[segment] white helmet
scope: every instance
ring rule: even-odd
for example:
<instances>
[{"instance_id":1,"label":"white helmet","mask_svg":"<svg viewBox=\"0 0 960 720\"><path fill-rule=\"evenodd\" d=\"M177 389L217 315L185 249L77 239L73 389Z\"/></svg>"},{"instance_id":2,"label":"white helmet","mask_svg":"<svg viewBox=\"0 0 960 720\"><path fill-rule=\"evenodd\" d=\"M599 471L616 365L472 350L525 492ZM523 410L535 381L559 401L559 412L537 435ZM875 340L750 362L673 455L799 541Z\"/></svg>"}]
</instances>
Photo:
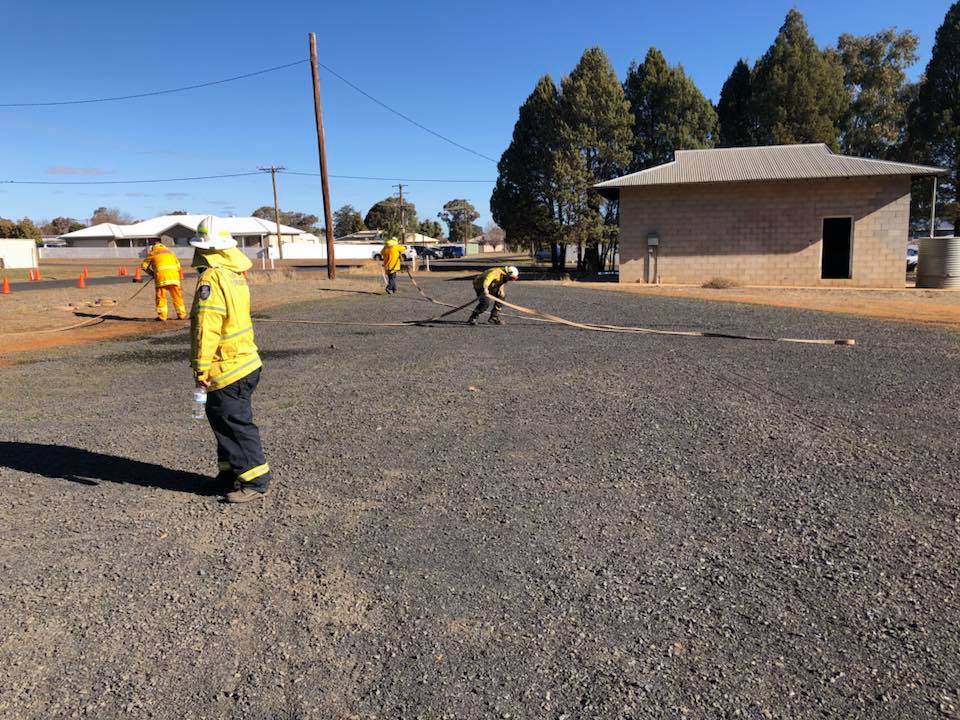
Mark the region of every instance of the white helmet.
<instances>
[{"instance_id":1,"label":"white helmet","mask_svg":"<svg viewBox=\"0 0 960 720\"><path fill-rule=\"evenodd\" d=\"M504 266L504 270L509 276L513 280L519 279L519 271L517 267L507 265L509 266Z\"/></svg>"},{"instance_id":2,"label":"white helmet","mask_svg":"<svg viewBox=\"0 0 960 720\"><path fill-rule=\"evenodd\" d=\"M211 215L206 217L199 223L196 236L190 240L190 245L201 250L221 250L236 247L237 243L228 230L222 226L220 218Z\"/></svg>"}]
</instances>

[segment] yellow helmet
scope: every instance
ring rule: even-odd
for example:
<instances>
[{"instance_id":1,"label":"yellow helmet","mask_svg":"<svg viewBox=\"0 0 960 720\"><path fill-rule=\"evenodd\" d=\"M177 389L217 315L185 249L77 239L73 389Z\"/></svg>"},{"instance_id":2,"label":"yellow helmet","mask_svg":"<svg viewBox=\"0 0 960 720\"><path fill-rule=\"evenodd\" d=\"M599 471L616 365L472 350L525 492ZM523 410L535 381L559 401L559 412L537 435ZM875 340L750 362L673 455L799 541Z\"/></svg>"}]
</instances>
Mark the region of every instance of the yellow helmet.
<instances>
[{"instance_id":1,"label":"yellow helmet","mask_svg":"<svg viewBox=\"0 0 960 720\"><path fill-rule=\"evenodd\" d=\"M206 217L199 223L196 236L190 240L190 245L201 250L221 250L236 247L237 243L228 230L223 226L220 218L211 215Z\"/></svg>"}]
</instances>

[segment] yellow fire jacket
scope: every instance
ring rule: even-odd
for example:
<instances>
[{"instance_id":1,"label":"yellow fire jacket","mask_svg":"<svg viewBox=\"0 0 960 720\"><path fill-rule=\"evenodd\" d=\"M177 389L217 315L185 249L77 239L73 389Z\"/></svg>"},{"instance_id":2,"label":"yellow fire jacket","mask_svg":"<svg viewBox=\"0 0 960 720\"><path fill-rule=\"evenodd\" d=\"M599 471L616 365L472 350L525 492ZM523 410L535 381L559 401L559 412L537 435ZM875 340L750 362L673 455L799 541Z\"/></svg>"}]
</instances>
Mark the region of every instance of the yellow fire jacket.
<instances>
[{"instance_id":1,"label":"yellow fire jacket","mask_svg":"<svg viewBox=\"0 0 960 720\"><path fill-rule=\"evenodd\" d=\"M394 241L388 241L381 250L381 254L384 270L388 273L399 272L401 268L401 254L407 250L406 246L399 244Z\"/></svg>"},{"instance_id":2,"label":"yellow fire jacket","mask_svg":"<svg viewBox=\"0 0 960 720\"><path fill-rule=\"evenodd\" d=\"M191 311L191 327L192 341L191 362L196 378L210 383L209 391L220 389L237 381L259 368L262 364L255 341L250 312L250 296L246 278L241 274L252 266L251 261L236 248L217 251L197 251L192 264L200 273Z\"/></svg>"},{"instance_id":3,"label":"yellow fire jacket","mask_svg":"<svg viewBox=\"0 0 960 720\"><path fill-rule=\"evenodd\" d=\"M142 270L153 276L157 287L163 287L180 284L180 262L176 255L162 244L156 243L141 265Z\"/></svg>"},{"instance_id":4,"label":"yellow fire jacket","mask_svg":"<svg viewBox=\"0 0 960 720\"><path fill-rule=\"evenodd\" d=\"M509 275L502 267L493 267L476 276L473 282L474 289L478 292L486 291L495 296L501 297L505 296L504 286L509 280Z\"/></svg>"}]
</instances>

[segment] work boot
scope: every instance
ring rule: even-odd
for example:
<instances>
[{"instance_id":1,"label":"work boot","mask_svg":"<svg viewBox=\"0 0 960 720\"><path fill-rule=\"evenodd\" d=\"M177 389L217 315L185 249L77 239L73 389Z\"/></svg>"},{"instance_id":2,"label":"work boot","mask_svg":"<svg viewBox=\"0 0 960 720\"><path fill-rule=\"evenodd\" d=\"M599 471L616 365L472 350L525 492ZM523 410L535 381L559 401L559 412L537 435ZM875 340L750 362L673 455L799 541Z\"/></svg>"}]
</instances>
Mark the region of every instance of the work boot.
<instances>
[{"instance_id":1,"label":"work boot","mask_svg":"<svg viewBox=\"0 0 960 720\"><path fill-rule=\"evenodd\" d=\"M155 318L156 323L157 322L165 322L166 320L167 319L162 317L159 317Z\"/></svg>"},{"instance_id":2,"label":"work boot","mask_svg":"<svg viewBox=\"0 0 960 720\"><path fill-rule=\"evenodd\" d=\"M490 324L497 325L502 325L504 324L502 320L497 316L491 316L488 320L489 325Z\"/></svg>"},{"instance_id":3,"label":"work boot","mask_svg":"<svg viewBox=\"0 0 960 720\"><path fill-rule=\"evenodd\" d=\"M471 315L467 321L468 325L475 326L477 325L477 315Z\"/></svg>"},{"instance_id":4,"label":"work boot","mask_svg":"<svg viewBox=\"0 0 960 720\"><path fill-rule=\"evenodd\" d=\"M227 494L225 498L226 502L231 503L244 503L259 499L266 495L267 491L261 492L251 488L241 485L239 488Z\"/></svg>"}]
</instances>

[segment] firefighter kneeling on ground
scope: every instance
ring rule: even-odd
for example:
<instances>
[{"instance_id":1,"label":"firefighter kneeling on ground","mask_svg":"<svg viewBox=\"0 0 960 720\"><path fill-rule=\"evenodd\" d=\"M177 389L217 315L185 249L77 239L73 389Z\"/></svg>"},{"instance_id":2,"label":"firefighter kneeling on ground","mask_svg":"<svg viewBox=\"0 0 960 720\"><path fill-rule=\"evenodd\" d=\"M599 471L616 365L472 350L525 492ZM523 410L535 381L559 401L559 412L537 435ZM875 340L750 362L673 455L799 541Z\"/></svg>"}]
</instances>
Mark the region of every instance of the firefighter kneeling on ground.
<instances>
[{"instance_id":1,"label":"firefighter kneeling on ground","mask_svg":"<svg viewBox=\"0 0 960 720\"><path fill-rule=\"evenodd\" d=\"M157 321L166 321L168 314L167 300L165 293L169 292L178 319L186 319L186 314L180 282L180 274L181 268L179 260L175 254L161 243L157 242L153 246L141 265L142 270L153 277L155 284L155 304L157 316Z\"/></svg>"},{"instance_id":2,"label":"firefighter kneeling on ground","mask_svg":"<svg viewBox=\"0 0 960 720\"><path fill-rule=\"evenodd\" d=\"M236 248L236 242L215 216L208 216L198 225L197 236L189 243L196 248L192 264L200 273L191 313L192 363L197 387L206 389L206 415L217 441L217 456L219 473L213 483L213 490L226 493L226 502L241 503L264 497L270 484L272 474L264 457L259 431L253 420L251 399L260 379L262 363L255 343L250 311L250 293L244 273L253 265L248 257Z\"/></svg>"},{"instance_id":3,"label":"firefighter kneeling on ground","mask_svg":"<svg viewBox=\"0 0 960 720\"><path fill-rule=\"evenodd\" d=\"M476 325L478 317L490 307L490 300L486 297L487 293L502 300L505 296L505 283L519 278L519 270L514 266L504 266L491 268L478 275L473 282L473 286L478 298L478 303L467 322L471 325ZM499 316L502 306L501 302L496 302L493 307L488 322L497 325L504 324Z\"/></svg>"},{"instance_id":4,"label":"firefighter kneeling on ground","mask_svg":"<svg viewBox=\"0 0 960 720\"><path fill-rule=\"evenodd\" d=\"M395 238L390 238L386 242L381 251L381 255L384 271L387 275L386 293L391 294L396 294L397 290L396 277L401 268L401 264L402 254L408 250L406 246L399 244Z\"/></svg>"}]
</instances>

